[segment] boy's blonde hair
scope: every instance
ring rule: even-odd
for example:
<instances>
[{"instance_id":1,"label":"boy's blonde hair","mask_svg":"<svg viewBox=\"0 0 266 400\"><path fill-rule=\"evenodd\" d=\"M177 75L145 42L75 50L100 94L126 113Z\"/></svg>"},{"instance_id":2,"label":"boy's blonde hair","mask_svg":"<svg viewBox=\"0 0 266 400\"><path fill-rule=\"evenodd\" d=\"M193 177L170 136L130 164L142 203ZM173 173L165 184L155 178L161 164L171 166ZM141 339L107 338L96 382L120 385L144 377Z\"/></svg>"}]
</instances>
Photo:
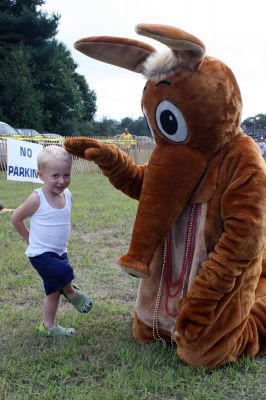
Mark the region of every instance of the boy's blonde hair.
<instances>
[{"instance_id":1,"label":"boy's blonde hair","mask_svg":"<svg viewBox=\"0 0 266 400\"><path fill-rule=\"evenodd\" d=\"M51 146L44 147L38 155L37 158L37 164L38 170L45 168L47 164L51 161L56 161L58 160L67 162L71 167L72 161L72 157L70 153L69 153L62 147L54 145L49 145Z\"/></svg>"}]
</instances>

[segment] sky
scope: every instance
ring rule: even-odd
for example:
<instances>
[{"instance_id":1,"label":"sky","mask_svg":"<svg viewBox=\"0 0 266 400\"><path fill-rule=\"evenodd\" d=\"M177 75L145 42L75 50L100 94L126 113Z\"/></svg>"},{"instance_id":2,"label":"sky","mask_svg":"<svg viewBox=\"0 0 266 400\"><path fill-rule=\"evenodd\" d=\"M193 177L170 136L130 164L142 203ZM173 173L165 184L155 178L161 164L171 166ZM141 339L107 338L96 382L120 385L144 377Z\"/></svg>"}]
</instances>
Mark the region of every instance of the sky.
<instances>
[{"instance_id":1,"label":"sky","mask_svg":"<svg viewBox=\"0 0 266 400\"><path fill-rule=\"evenodd\" d=\"M65 44L70 51L74 60L78 65L77 72L85 76L90 88L96 91L97 99L97 110L96 119L100 120L104 117L119 120L127 116L135 119L142 115L140 104L142 92L145 82L145 78L139 74L92 59L74 49L73 45L76 40L91 36L115 36L136 39L149 44L158 49L162 49L163 45L158 42L135 33L135 26L139 23L151 23L169 25L182 29L199 38L206 45L206 54L220 59L230 67L235 75L241 90L243 105L242 120L260 113L266 114L266 32L265 13L266 5L265 0L225 0L221 1L209 0L109 0L47 0L42 9L50 14L54 12L61 15L57 39Z\"/></svg>"}]
</instances>

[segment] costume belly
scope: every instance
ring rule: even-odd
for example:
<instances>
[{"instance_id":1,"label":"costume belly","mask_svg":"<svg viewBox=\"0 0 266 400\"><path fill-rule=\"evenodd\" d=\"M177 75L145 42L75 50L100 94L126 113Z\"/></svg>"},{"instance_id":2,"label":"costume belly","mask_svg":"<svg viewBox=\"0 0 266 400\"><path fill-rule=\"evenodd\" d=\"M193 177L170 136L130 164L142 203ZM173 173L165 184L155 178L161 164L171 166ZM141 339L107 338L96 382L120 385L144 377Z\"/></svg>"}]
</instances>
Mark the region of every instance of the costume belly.
<instances>
[{"instance_id":1,"label":"costume belly","mask_svg":"<svg viewBox=\"0 0 266 400\"><path fill-rule=\"evenodd\" d=\"M155 340L160 340L160 330L171 337L172 336L181 301L189 289L192 281L202 263L207 257L204 234L204 229L206 217L207 204L195 204L187 206L180 217L173 226L171 231L163 244L156 252L151 264L151 278L142 280L139 286L135 309L138 317L143 323L153 329L153 336Z\"/></svg>"}]
</instances>

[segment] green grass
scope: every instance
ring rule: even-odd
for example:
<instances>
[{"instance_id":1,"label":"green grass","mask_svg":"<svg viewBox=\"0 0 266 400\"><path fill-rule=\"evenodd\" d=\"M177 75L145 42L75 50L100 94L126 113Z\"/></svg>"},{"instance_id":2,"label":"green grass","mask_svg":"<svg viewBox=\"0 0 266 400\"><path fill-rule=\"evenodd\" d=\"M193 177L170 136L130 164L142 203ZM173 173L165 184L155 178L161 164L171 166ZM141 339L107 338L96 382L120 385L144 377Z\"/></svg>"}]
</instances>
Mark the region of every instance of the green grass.
<instances>
[{"instance_id":1,"label":"green grass","mask_svg":"<svg viewBox=\"0 0 266 400\"><path fill-rule=\"evenodd\" d=\"M1 273L0 288L0 400L13 400L37 399L46 400L132 400L226 400L251 399L261 400L266 398L265 358L243 359L237 363L212 371L192 368L180 361L174 352L157 343L146 345L136 344L132 337L131 326L138 281L126 276L117 266L117 258L127 250L136 211L137 203L112 188L106 179L98 173L85 176L74 176L71 186L74 201L72 217L72 234L69 246L69 258L75 270L76 282L94 299L94 307L88 315L80 315L66 302L62 301L58 316L61 324L75 327L77 335L69 339L43 338L36 333L35 327L42 319L43 288L40 280L24 254L25 244L9 223L10 213L0 214L0 269ZM35 186L31 184L0 180L0 199L8 209L15 207L24 200Z\"/></svg>"}]
</instances>

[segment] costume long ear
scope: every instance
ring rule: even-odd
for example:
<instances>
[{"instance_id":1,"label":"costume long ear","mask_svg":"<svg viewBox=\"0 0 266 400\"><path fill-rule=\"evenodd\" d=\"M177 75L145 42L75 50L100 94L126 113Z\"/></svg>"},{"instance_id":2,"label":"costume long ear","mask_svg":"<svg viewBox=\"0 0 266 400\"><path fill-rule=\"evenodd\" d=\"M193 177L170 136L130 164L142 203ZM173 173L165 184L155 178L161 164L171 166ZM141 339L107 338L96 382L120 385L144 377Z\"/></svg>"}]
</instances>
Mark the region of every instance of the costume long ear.
<instances>
[{"instance_id":1,"label":"costume long ear","mask_svg":"<svg viewBox=\"0 0 266 400\"><path fill-rule=\"evenodd\" d=\"M143 64L150 54L154 53L155 49L150 45L134 40L125 38L102 36L96 36L81 39L74 43L74 47L81 52L90 57L98 60L136 72L141 73L143 72Z\"/></svg>"},{"instance_id":2,"label":"costume long ear","mask_svg":"<svg viewBox=\"0 0 266 400\"><path fill-rule=\"evenodd\" d=\"M203 58L205 54L205 45L199 39L192 35L180 29L165 25L149 24L138 24L136 27L136 32L141 35L151 38L160 42L164 44L172 50L174 54L179 60L179 64L193 69L196 65L200 63Z\"/></svg>"}]
</instances>

